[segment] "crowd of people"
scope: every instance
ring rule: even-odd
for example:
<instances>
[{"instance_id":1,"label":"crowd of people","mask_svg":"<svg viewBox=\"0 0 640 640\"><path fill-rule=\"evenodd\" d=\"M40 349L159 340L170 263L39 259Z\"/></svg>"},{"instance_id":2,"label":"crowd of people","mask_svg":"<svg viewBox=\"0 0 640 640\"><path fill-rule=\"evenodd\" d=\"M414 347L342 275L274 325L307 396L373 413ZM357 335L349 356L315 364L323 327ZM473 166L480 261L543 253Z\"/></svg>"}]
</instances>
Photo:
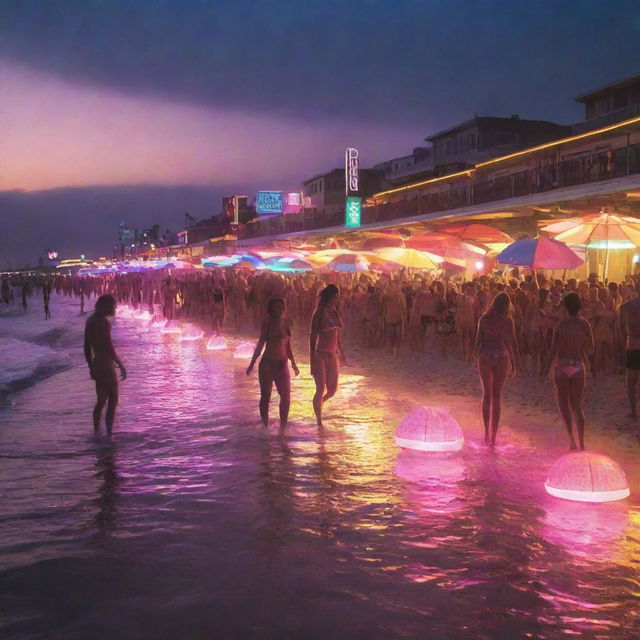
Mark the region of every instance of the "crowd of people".
<instances>
[{"instance_id":1,"label":"crowd of people","mask_svg":"<svg viewBox=\"0 0 640 640\"><path fill-rule=\"evenodd\" d=\"M265 270L222 268L203 271L191 270L113 274L85 277L59 275L11 282L2 280L2 298L9 304L17 287L25 304L34 289L42 288L45 316L49 316L49 292L78 297L82 314L88 299L110 296L114 304L127 304L170 322L181 320L199 324L219 335L227 331L260 333L248 374L262 354L258 369L261 391L260 413L264 424L268 424L268 405L274 383L280 395L280 428L286 428L290 398L289 361L297 374L290 338L309 336L309 361L316 383L313 405L318 424L322 425L322 405L336 393L344 346L384 351L386 357L399 357L404 350L413 353L438 351L443 358L456 357L476 363L482 384L482 413L486 443L494 446L499 426L501 389L510 375L523 371L542 377L552 370L560 413L568 431L570 446L584 448L584 419L582 399L586 377L626 371L630 416L636 419L636 387L640 365L640 301L635 278L605 284L592 274L586 280L545 278L542 274L511 272L476 277L471 280L438 277L404 270L390 273L371 271L359 273L277 273ZM87 359L91 362L92 342L88 340ZM104 334L98 351L104 351Z\"/></svg>"}]
</instances>

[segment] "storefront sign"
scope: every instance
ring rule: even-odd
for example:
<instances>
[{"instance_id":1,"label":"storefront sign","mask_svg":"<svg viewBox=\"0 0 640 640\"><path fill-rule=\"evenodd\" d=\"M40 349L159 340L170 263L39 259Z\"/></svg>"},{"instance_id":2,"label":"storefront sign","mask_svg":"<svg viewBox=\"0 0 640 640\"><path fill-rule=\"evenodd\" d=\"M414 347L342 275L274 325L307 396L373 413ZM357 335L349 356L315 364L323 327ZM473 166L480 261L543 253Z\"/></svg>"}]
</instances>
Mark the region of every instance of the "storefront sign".
<instances>
[{"instance_id":1,"label":"storefront sign","mask_svg":"<svg viewBox=\"0 0 640 640\"><path fill-rule=\"evenodd\" d=\"M283 214L283 204L284 200L282 191L258 191L256 199L256 212L259 214Z\"/></svg>"},{"instance_id":2,"label":"storefront sign","mask_svg":"<svg viewBox=\"0 0 640 640\"><path fill-rule=\"evenodd\" d=\"M345 215L345 226L350 227L359 227L361 224L361 197L349 196L346 198Z\"/></svg>"},{"instance_id":3,"label":"storefront sign","mask_svg":"<svg viewBox=\"0 0 640 640\"><path fill-rule=\"evenodd\" d=\"M346 195L359 192L359 154L357 149L353 148L347 148L345 155L345 173Z\"/></svg>"}]
</instances>

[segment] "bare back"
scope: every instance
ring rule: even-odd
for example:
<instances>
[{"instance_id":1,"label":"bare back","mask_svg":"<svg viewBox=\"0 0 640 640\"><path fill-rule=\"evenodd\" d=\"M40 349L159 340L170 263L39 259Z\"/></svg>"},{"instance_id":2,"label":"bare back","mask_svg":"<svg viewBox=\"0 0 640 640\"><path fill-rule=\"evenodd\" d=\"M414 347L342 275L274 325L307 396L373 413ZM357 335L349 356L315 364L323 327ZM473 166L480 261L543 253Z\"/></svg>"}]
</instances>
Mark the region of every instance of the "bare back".
<instances>
[{"instance_id":1,"label":"bare back","mask_svg":"<svg viewBox=\"0 0 640 640\"><path fill-rule=\"evenodd\" d=\"M555 344L555 353L557 360L561 362L568 361L575 362L582 361L585 353L591 353L593 350L593 340L591 327L588 321L575 317L571 317L561 321L556 325L554 338Z\"/></svg>"}]
</instances>

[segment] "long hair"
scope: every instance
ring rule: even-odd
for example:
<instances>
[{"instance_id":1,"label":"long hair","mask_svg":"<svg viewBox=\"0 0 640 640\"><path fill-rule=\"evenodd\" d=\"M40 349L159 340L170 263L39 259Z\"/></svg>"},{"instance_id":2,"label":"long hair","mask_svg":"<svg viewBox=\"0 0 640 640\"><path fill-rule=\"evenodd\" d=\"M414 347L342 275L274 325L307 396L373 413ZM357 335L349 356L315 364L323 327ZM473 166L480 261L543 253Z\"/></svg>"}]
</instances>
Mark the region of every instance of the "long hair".
<instances>
[{"instance_id":1,"label":"long hair","mask_svg":"<svg viewBox=\"0 0 640 640\"><path fill-rule=\"evenodd\" d=\"M487 310L483 315L486 316L497 316L503 318L507 318L511 302L507 292L499 292L494 298Z\"/></svg>"},{"instance_id":2,"label":"long hair","mask_svg":"<svg viewBox=\"0 0 640 640\"><path fill-rule=\"evenodd\" d=\"M103 317L107 316L111 316L115 314L116 304L116 300L111 294L105 294L100 296L97 300L95 304L95 315Z\"/></svg>"},{"instance_id":3,"label":"long hair","mask_svg":"<svg viewBox=\"0 0 640 640\"><path fill-rule=\"evenodd\" d=\"M272 297L268 300L267 307L267 312L268 316L273 317L275 312L276 305L280 303L286 308L286 300L282 297L274 296L276 297Z\"/></svg>"},{"instance_id":4,"label":"long hair","mask_svg":"<svg viewBox=\"0 0 640 640\"><path fill-rule=\"evenodd\" d=\"M325 308L331 298L339 294L338 287L334 284L329 284L321 290L318 296L317 307L318 309Z\"/></svg>"}]
</instances>

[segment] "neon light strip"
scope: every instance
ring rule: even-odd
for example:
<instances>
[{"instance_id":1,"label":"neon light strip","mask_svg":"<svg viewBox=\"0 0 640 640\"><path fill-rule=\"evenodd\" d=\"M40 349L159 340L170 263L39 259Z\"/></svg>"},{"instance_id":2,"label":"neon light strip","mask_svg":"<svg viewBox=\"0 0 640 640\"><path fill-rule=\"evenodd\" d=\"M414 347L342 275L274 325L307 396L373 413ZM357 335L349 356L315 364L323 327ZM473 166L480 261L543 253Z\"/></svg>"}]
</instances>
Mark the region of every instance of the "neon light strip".
<instances>
[{"instance_id":1,"label":"neon light strip","mask_svg":"<svg viewBox=\"0 0 640 640\"><path fill-rule=\"evenodd\" d=\"M558 498L575 501L595 503L615 501L627 498L630 494L629 488L606 491L580 491L556 488L551 486L545 482L545 489L551 495Z\"/></svg>"},{"instance_id":2,"label":"neon light strip","mask_svg":"<svg viewBox=\"0 0 640 640\"><path fill-rule=\"evenodd\" d=\"M465 174L469 176L478 168L493 164L526 154L564 144L611 131L629 125L640 123L640 116L632 119L593 131L583 133L533 147L504 156L495 158L476 164L474 168L440 177L431 179L385 191L374 194L371 198L375 198L416 188L432 183L460 176Z\"/></svg>"},{"instance_id":3,"label":"neon light strip","mask_svg":"<svg viewBox=\"0 0 640 640\"><path fill-rule=\"evenodd\" d=\"M464 438L451 441L441 442L430 442L401 438L397 436L395 438L395 442L399 447L422 451L456 451L461 449L464 443Z\"/></svg>"}]
</instances>

